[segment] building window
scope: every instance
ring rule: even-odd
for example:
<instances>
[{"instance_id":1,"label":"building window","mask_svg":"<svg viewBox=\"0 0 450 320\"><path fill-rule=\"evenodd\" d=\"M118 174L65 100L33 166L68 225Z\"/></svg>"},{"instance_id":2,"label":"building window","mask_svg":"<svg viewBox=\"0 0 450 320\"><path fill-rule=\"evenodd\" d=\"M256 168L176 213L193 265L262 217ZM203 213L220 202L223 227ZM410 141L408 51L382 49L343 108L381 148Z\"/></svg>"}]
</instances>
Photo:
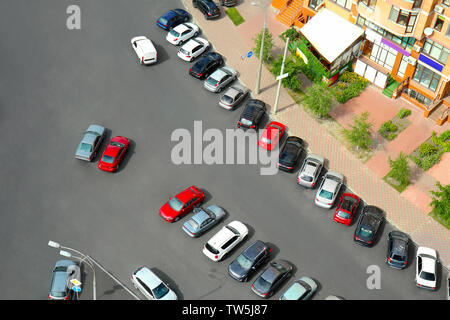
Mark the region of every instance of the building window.
<instances>
[{"instance_id":1,"label":"building window","mask_svg":"<svg viewBox=\"0 0 450 320\"><path fill-rule=\"evenodd\" d=\"M413 7L415 9L420 9L420 8L422 4L422 0L414 0ZM447 0L449 1L450 1L450 0Z\"/></svg>"},{"instance_id":2,"label":"building window","mask_svg":"<svg viewBox=\"0 0 450 320\"><path fill-rule=\"evenodd\" d=\"M352 2L351 0L332 0L330 1L334 2L339 5L347 9L348 10L352 9L351 8Z\"/></svg>"},{"instance_id":3,"label":"building window","mask_svg":"<svg viewBox=\"0 0 450 320\"><path fill-rule=\"evenodd\" d=\"M438 16L435 23L434 28L433 26L434 30L435 30L439 32L442 30L443 25L445 21L444 19L439 16Z\"/></svg>"},{"instance_id":4,"label":"building window","mask_svg":"<svg viewBox=\"0 0 450 320\"><path fill-rule=\"evenodd\" d=\"M310 8L314 10L320 5L323 3L323 0L310 0L308 6Z\"/></svg>"},{"instance_id":5,"label":"building window","mask_svg":"<svg viewBox=\"0 0 450 320\"><path fill-rule=\"evenodd\" d=\"M405 32L409 33L413 31L414 25L417 17L417 13L411 12L404 10L398 8L394 6L392 6L389 16L389 20L390 20L396 23L407 27Z\"/></svg>"},{"instance_id":6,"label":"building window","mask_svg":"<svg viewBox=\"0 0 450 320\"><path fill-rule=\"evenodd\" d=\"M380 43L379 43L374 42L373 45L372 50L370 55L370 59L374 61L378 64L387 69L390 71L392 70L395 62L397 52L395 50L388 47Z\"/></svg>"},{"instance_id":7,"label":"building window","mask_svg":"<svg viewBox=\"0 0 450 320\"><path fill-rule=\"evenodd\" d=\"M443 0L442 3L448 6L450 6L450 0Z\"/></svg>"},{"instance_id":8,"label":"building window","mask_svg":"<svg viewBox=\"0 0 450 320\"><path fill-rule=\"evenodd\" d=\"M450 37L450 23L449 23L447 28L446 35L448 37Z\"/></svg>"},{"instance_id":9,"label":"building window","mask_svg":"<svg viewBox=\"0 0 450 320\"><path fill-rule=\"evenodd\" d=\"M433 91L435 91L437 87L441 77L440 75L434 72L420 64L419 63L414 74L413 79L419 83L423 86Z\"/></svg>"},{"instance_id":10,"label":"building window","mask_svg":"<svg viewBox=\"0 0 450 320\"><path fill-rule=\"evenodd\" d=\"M404 55L402 55L402 59L399 66L397 73L398 76L402 78L403 78L406 70L406 68L408 64L408 57Z\"/></svg>"},{"instance_id":11,"label":"building window","mask_svg":"<svg viewBox=\"0 0 450 320\"><path fill-rule=\"evenodd\" d=\"M432 100L428 98L416 91L412 89L409 89L408 94L409 96L419 102L419 103L423 104L428 107L431 104Z\"/></svg>"},{"instance_id":12,"label":"building window","mask_svg":"<svg viewBox=\"0 0 450 320\"><path fill-rule=\"evenodd\" d=\"M422 52L437 60L443 64L446 64L449 56L450 54L450 50L435 42L430 39L426 38L423 48Z\"/></svg>"},{"instance_id":13,"label":"building window","mask_svg":"<svg viewBox=\"0 0 450 320\"><path fill-rule=\"evenodd\" d=\"M361 0L360 2L366 6L367 7L373 9L375 8L377 1L378 0Z\"/></svg>"}]
</instances>

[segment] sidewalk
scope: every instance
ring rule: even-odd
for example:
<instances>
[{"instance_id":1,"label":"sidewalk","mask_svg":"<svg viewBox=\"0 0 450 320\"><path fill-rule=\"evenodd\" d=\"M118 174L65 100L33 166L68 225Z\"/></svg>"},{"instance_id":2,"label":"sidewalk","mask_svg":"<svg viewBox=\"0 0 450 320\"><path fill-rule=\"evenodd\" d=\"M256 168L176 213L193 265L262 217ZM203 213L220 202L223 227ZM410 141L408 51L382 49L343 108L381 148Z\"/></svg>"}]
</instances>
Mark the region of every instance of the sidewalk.
<instances>
[{"instance_id":1,"label":"sidewalk","mask_svg":"<svg viewBox=\"0 0 450 320\"><path fill-rule=\"evenodd\" d=\"M309 151L322 155L327 159L329 169L343 173L350 189L361 197L369 204L378 206L386 212L387 219L398 228L409 234L416 243L436 249L439 253L439 257L443 265L450 269L450 232L394 190L343 146L323 127L302 108L297 105L283 87L280 94L277 116L271 115L274 119L285 124L290 135L299 136L307 142ZM250 5L250 1L241 1L236 7L246 21L237 28L224 12L218 20L206 21L199 10L193 8L191 1L181 0L192 15L194 22L198 24L213 45L213 49L224 56L227 64L239 71L239 80L253 91L255 87L257 70L259 61L256 57L242 59L241 56L245 55L253 46L252 39L263 25L264 17L261 8ZM277 82L269 71L263 66L261 81L261 93L254 97L263 100L267 105L269 113L272 108L276 96ZM277 46L284 46L283 42L278 37L286 28L275 19L275 11L270 5L267 9L267 25ZM282 49L277 47L276 52L281 53Z\"/></svg>"}]
</instances>

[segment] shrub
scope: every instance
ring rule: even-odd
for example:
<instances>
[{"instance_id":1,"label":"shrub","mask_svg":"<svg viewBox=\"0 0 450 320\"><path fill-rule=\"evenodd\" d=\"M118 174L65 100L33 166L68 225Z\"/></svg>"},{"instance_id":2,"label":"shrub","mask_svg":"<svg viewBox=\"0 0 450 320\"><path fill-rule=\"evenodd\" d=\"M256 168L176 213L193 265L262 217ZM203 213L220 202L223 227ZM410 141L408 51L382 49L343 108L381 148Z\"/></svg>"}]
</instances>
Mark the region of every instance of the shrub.
<instances>
[{"instance_id":1,"label":"shrub","mask_svg":"<svg viewBox=\"0 0 450 320\"><path fill-rule=\"evenodd\" d=\"M300 34L299 33L295 27L291 27L291 28L286 30L286 31L282 33L283 38L286 39L288 36L291 41L298 38Z\"/></svg>"},{"instance_id":2,"label":"shrub","mask_svg":"<svg viewBox=\"0 0 450 320\"><path fill-rule=\"evenodd\" d=\"M274 45L274 41L273 40L272 35L266 27L265 34L263 53L263 62L269 62L272 58L271 52ZM259 57L260 53L262 38L263 29L259 34L257 34L255 38L253 38L255 46L254 51L256 56Z\"/></svg>"},{"instance_id":3,"label":"shrub","mask_svg":"<svg viewBox=\"0 0 450 320\"><path fill-rule=\"evenodd\" d=\"M429 169L433 166L440 161L441 155L442 154L437 153L429 156L425 157L421 160L421 164L419 167L423 169L425 171Z\"/></svg>"},{"instance_id":4,"label":"shrub","mask_svg":"<svg viewBox=\"0 0 450 320\"><path fill-rule=\"evenodd\" d=\"M369 114L366 110L360 117L354 117L354 124L350 126L351 130L344 129L343 132L347 139L355 146L359 147L363 149L369 149L373 142L371 136L370 130L373 124L368 121Z\"/></svg>"},{"instance_id":5,"label":"shrub","mask_svg":"<svg viewBox=\"0 0 450 320\"><path fill-rule=\"evenodd\" d=\"M450 222L450 185L442 186L439 181L436 184L438 191L431 191L432 196L432 201L430 204L435 212L445 221Z\"/></svg>"},{"instance_id":6,"label":"shrub","mask_svg":"<svg viewBox=\"0 0 450 320\"><path fill-rule=\"evenodd\" d=\"M298 78L297 75L301 70L299 65L294 61L292 56L286 57L284 73L289 73L288 77L284 78L282 81L283 86L291 89L295 91L299 91L301 89L302 83ZM272 68L269 70L276 76L280 75L283 57L282 55L278 55L278 56L271 64Z\"/></svg>"},{"instance_id":7,"label":"shrub","mask_svg":"<svg viewBox=\"0 0 450 320\"><path fill-rule=\"evenodd\" d=\"M450 140L450 130L448 130L444 132L439 136L439 138L442 142L446 142Z\"/></svg>"},{"instance_id":8,"label":"shrub","mask_svg":"<svg viewBox=\"0 0 450 320\"><path fill-rule=\"evenodd\" d=\"M306 88L306 96L303 101L305 107L312 111L316 115L320 117L327 116L331 108L333 100L332 99L332 95L328 87L324 84L317 84L315 83L311 87Z\"/></svg>"},{"instance_id":9,"label":"shrub","mask_svg":"<svg viewBox=\"0 0 450 320\"><path fill-rule=\"evenodd\" d=\"M387 138L387 139L391 141L392 140L398 135L394 133L390 133Z\"/></svg>"},{"instance_id":10,"label":"shrub","mask_svg":"<svg viewBox=\"0 0 450 320\"><path fill-rule=\"evenodd\" d=\"M420 156L425 157L430 156L436 154L437 150L437 148L431 144L424 142L426 143L422 143L419 147L419 152Z\"/></svg>"},{"instance_id":11,"label":"shrub","mask_svg":"<svg viewBox=\"0 0 450 320\"><path fill-rule=\"evenodd\" d=\"M378 131L381 135L389 140L393 140L396 136L395 132L399 129L398 128L391 120L388 120L381 125Z\"/></svg>"},{"instance_id":12,"label":"shrub","mask_svg":"<svg viewBox=\"0 0 450 320\"><path fill-rule=\"evenodd\" d=\"M336 100L340 103L344 103L353 98L357 96L365 89L369 82L355 73L347 70L339 77L340 82L336 86L334 93Z\"/></svg>"},{"instance_id":13,"label":"shrub","mask_svg":"<svg viewBox=\"0 0 450 320\"><path fill-rule=\"evenodd\" d=\"M389 164L391 168L391 170L388 174L388 176L399 182L402 185L409 185L410 171L407 161L406 155L402 152L400 152L399 156L394 160L392 160L389 156Z\"/></svg>"},{"instance_id":14,"label":"shrub","mask_svg":"<svg viewBox=\"0 0 450 320\"><path fill-rule=\"evenodd\" d=\"M410 109L402 108L399 112L397 116L401 119L402 119L410 115L411 114L411 110Z\"/></svg>"}]
</instances>

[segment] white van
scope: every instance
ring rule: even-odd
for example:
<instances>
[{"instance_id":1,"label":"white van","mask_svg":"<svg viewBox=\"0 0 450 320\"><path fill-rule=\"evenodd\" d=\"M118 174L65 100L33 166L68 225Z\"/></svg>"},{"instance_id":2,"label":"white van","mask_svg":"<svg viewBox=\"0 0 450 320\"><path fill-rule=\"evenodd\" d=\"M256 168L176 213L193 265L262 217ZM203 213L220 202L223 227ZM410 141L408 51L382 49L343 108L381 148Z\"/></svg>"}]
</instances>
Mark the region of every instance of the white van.
<instances>
[{"instance_id":1,"label":"white van","mask_svg":"<svg viewBox=\"0 0 450 320\"><path fill-rule=\"evenodd\" d=\"M131 39L131 42L132 46L136 53L141 64L145 64L147 65L151 64L156 63L157 59L157 52L151 40L144 36L139 36Z\"/></svg>"}]
</instances>

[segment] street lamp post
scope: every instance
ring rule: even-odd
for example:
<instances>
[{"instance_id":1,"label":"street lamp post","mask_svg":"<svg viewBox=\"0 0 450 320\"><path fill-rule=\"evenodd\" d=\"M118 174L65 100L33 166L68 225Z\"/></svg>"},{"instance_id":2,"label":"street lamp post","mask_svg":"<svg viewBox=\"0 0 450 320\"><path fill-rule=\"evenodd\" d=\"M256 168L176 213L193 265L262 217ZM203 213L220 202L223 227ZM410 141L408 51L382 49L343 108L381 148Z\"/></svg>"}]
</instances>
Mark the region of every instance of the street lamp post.
<instances>
[{"instance_id":1,"label":"street lamp post","mask_svg":"<svg viewBox=\"0 0 450 320\"><path fill-rule=\"evenodd\" d=\"M284 71L285 61L287 53L288 45L290 40L287 36L286 43L283 58L280 74L278 78L278 84L275 102L274 107L274 112L272 113L276 114L277 112L278 103L279 99L280 92L282 81L282 79L288 75L289 74L283 74Z\"/></svg>"},{"instance_id":2,"label":"street lamp post","mask_svg":"<svg viewBox=\"0 0 450 320\"><path fill-rule=\"evenodd\" d=\"M262 64L264 47L265 34L267 23L267 21L266 8L262 6L262 5L259 1L257 2L253 1L251 4L254 6L258 6L263 10L264 14L264 23L262 37L261 42L260 53L258 71L257 77L255 90L255 94L259 94L260 90L260 85L262 68Z\"/></svg>"}]
</instances>

